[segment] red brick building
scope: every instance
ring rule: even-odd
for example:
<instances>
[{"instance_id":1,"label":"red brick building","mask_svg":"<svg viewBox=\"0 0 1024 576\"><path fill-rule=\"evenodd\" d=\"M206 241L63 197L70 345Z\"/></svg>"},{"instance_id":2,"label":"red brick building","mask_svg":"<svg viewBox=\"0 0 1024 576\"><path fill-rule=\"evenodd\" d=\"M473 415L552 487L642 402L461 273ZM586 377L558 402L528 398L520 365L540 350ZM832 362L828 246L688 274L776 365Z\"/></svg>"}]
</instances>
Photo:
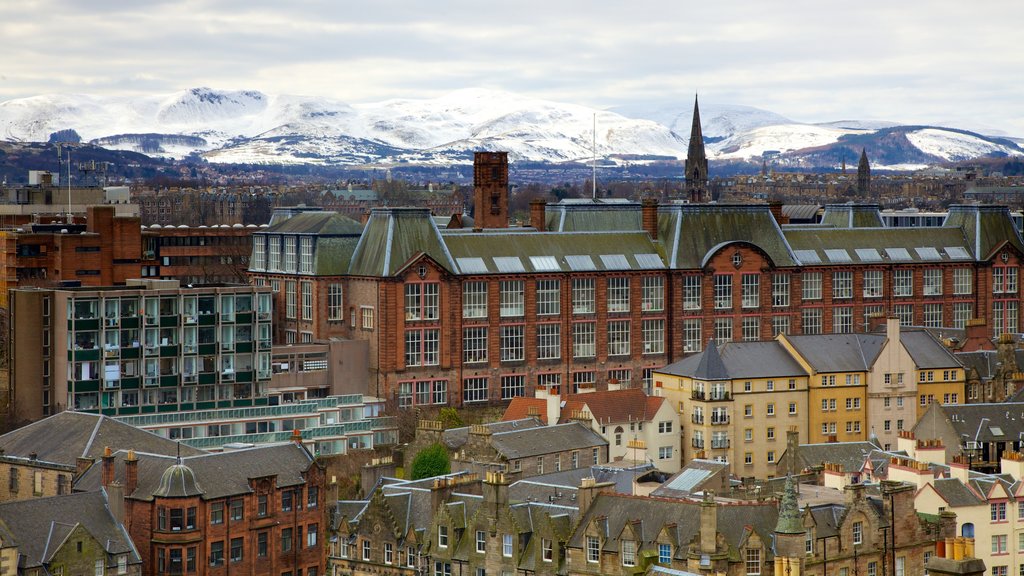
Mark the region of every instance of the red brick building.
<instances>
[{"instance_id":1,"label":"red brick building","mask_svg":"<svg viewBox=\"0 0 1024 576\"><path fill-rule=\"evenodd\" d=\"M327 501L323 467L297 442L206 455L177 458L130 452L104 455L100 466L92 466L75 485L76 490L94 490L104 486L113 504L115 517L122 521L142 559L142 574L191 574L211 576L233 574L316 576L324 574ZM119 508L113 501L124 502Z\"/></svg>"}]
</instances>

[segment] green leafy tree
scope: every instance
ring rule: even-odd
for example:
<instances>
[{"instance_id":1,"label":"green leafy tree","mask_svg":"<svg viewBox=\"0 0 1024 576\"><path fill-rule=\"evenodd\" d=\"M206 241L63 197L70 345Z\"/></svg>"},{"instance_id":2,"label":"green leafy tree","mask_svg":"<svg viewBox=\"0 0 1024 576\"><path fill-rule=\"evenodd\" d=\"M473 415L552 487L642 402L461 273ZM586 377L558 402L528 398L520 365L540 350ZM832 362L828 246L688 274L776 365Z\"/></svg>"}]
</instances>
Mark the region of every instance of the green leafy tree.
<instances>
[{"instance_id":1,"label":"green leafy tree","mask_svg":"<svg viewBox=\"0 0 1024 576\"><path fill-rule=\"evenodd\" d=\"M441 422L444 429L458 428L466 425L458 412L454 407L444 407L440 409L438 418Z\"/></svg>"},{"instance_id":2,"label":"green leafy tree","mask_svg":"<svg viewBox=\"0 0 1024 576\"><path fill-rule=\"evenodd\" d=\"M413 460L411 473L413 480L421 479L446 474L450 472L450 463L448 454L446 449L440 444L435 443L423 449L417 454Z\"/></svg>"}]
</instances>

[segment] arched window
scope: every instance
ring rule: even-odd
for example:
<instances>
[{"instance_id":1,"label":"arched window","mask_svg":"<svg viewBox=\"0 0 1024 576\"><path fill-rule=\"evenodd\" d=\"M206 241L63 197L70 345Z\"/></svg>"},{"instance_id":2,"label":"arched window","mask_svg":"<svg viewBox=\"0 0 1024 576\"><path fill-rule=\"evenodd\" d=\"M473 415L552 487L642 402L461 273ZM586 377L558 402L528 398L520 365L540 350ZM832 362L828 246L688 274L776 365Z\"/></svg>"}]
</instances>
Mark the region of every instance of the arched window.
<instances>
[{"instance_id":1,"label":"arched window","mask_svg":"<svg viewBox=\"0 0 1024 576\"><path fill-rule=\"evenodd\" d=\"M621 446L622 442L622 434L624 433L624 429L620 426L617 426L614 431L615 435L615 446Z\"/></svg>"},{"instance_id":2,"label":"arched window","mask_svg":"<svg viewBox=\"0 0 1024 576\"><path fill-rule=\"evenodd\" d=\"M974 538L974 527L973 523L964 523L961 528L962 536L968 538Z\"/></svg>"}]
</instances>

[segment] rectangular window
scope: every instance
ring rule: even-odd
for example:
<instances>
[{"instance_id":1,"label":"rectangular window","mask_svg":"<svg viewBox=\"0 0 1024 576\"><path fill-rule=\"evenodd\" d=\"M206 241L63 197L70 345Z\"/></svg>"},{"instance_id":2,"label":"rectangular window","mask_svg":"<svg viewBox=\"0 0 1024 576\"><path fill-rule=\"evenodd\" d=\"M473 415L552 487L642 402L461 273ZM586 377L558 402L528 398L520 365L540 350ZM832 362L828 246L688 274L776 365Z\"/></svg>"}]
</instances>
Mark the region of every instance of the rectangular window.
<instances>
[{"instance_id":1,"label":"rectangular window","mask_svg":"<svg viewBox=\"0 0 1024 576\"><path fill-rule=\"evenodd\" d=\"M727 274L719 274L714 276L714 309L732 309L732 276Z\"/></svg>"},{"instance_id":2,"label":"rectangular window","mask_svg":"<svg viewBox=\"0 0 1024 576\"><path fill-rule=\"evenodd\" d=\"M361 315L361 325L362 329L367 330L374 330L374 310L372 307L364 306L360 309Z\"/></svg>"},{"instance_id":3,"label":"rectangular window","mask_svg":"<svg viewBox=\"0 0 1024 576\"><path fill-rule=\"evenodd\" d=\"M393 564L394 558L394 548L392 543L386 542L384 545L384 562L387 566Z\"/></svg>"},{"instance_id":4,"label":"rectangular window","mask_svg":"<svg viewBox=\"0 0 1024 576\"><path fill-rule=\"evenodd\" d=\"M524 325L504 325L500 327L500 361L505 362L520 361L524 360Z\"/></svg>"},{"instance_id":5,"label":"rectangular window","mask_svg":"<svg viewBox=\"0 0 1024 576\"><path fill-rule=\"evenodd\" d=\"M312 285L312 282L306 281L302 281L300 284L302 308L302 319L308 321L313 319Z\"/></svg>"},{"instance_id":6,"label":"rectangular window","mask_svg":"<svg viewBox=\"0 0 1024 576\"><path fill-rule=\"evenodd\" d=\"M328 321L338 321L343 320L343 289L341 284L333 283L328 285Z\"/></svg>"},{"instance_id":7,"label":"rectangular window","mask_svg":"<svg viewBox=\"0 0 1024 576\"><path fill-rule=\"evenodd\" d=\"M287 272L294 273L297 271L296 264L296 237L292 236L284 236L284 271Z\"/></svg>"},{"instance_id":8,"label":"rectangular window","mask_svg":"<svg viewBox=\"0 0 1024 576\"><path fill-rule=\"evenodd\" d=\"M578 278L572 280L572 300L573 314L591 314L595 313L595 287L593 278Z\"/></svg>"},{"instance_id":9,"label":"rectangular window","mask_svg":"<svg viewBox=\"0 0 1024 576\"><path fill-rule=\"evenodd\" d=\"M959 268L953 270L953 295L969 295L973 293L973 270L969 268Z\"/></svg>"},{"instance_id":10,"label":"rectangular window","mask_svg":"<svg viewBox=\"0 0 1024 576\"><path fill-rule=\"evenodd\" d=\"M630 321L609 321L607 333L608 341L608 356L626 355L630 354Z\"/></svg>"},{"instance_id":11,"label":"rectangular window","mask_svg":"<svg viewBox=\"0 0 1024 576\"><path fill-rule=\"evenodd\" d=\"M488 326L475 326L463 328L463 361L466 363L483 363L488 361Z\"/></svg>"},{"instance_id":12,"label":"rectangular window","mask_svg":"<svg viewBox=\"0 0 1024 576\"><path fill-rule=\"evenodd\" d=\"M505 557L513 557L513 534L502 534L502 555Z\"/></svg>"},{"instance_id":13,"label":"rectangular window","mask_svg":"<svg viewBox=\"0 0 1024 576\"><path fill-rule=\"evenodd\" d=\"M303 274L312 274L314 271L314 260L313 256L314 250L313 237L309 236L304 236L300 238L300 272Z\"/></svg>"},{"instance_id":14,"label":"rectangular window","mask_svg":"<svg viewBox=\"0 0 1024 576\"><path fill-rule=\"evenodd\" d=\"M938 328L943 326L942 304L925 304L923 308L924 320L924 326Z\"/></svg>"},{"instance_id":15,"label":"rectangular window","mask_svg":"<svg viewBox=\"0 0 1024 576\"><path fill-rule=\"evenodd\" d=\"M1007 553L1007 535L1004 534L1000 535L993 535L991 538L991 550L992 554L1003 554Z\"/></svg>"},{"instance_id":16,"label":"rectangular window","mask_svg":"<svg viewBox=\"0 0 1024 576\"><path fill-rule=\"evenodd\" d=\"M251 261L251 268L254 270L265 270L266 264L266 237L261 235L253 235L253 249Z\"/></svg>"},{"instance_id":17,"label":"rectangular window","mask_svg":"<svg viewBox=\"0 0 1024 576\"><path fill-rule=\"evenodd\" d=\"M477 530L476 533L476 553L486 553L486 532Z\"/></svg>"},{"instance_id":18,"label":"rectangular window","mask_svg":"<svg viewBox=\"0 0 1024 576\"><path fill-rule=\"evenodd\" d=\"M683 344L685 353L695 353L702 351L702 320L698 318L683 319Z\"/></svg>"},{"instance_id":19,"label":"rectangular window","mask_svg":"<svg viewBox=\"0 0 1024 576\"><path fill-rule=\"evenodd\" d=\"M244 504L243 500L239 499L235 499L230 501L229 507L230 513L230 519L233 521L239 521L243 519L244 511Z\"/></svg>"},{"instance_id":20,"label":"rectangular window","mask_svg":"<svg viewBox=\"0 0 1024 576\"><path fill-rule=\"evenodd\" d=\"M285 282L286 296L286 318L295 320L297 311L296 288L296 282L291 280Z\"/></svg>"},{"instance_id":21,"label":"rectangular window","mask_svg":"<svg viewBox=\"0 0 1024 576\"><path fill-rule=\"evenodd\" d=\"M573 325L573 354L574 358L590 358L594 357L596 353L595 338L595 323L591 322L575 322Z\"/></svg>"},{"instance_id":22,"label":"rectangular window","mask_svg":"<svg viewBox=\"0 0 1024 576\"><path fill-rule=\"evenodd\" d=\"M561 325L557 323L545 323L536 325L537 335L537 357L539 360L552 359L557 359L561 357L561 344L560 331Z\"/></svg>"},{"instance_id":23,"label":"rectangular window","mask_svg":"<svg viewBox=\"0 0 1024 576\"><path fill-rule=\"evenodd\" d=\"M741 306L748 309L753 308L758 308L760 305L760 274L743 274L741 278Z\"/></svg>"},{"instance_id":24,"label":"rectangular window","mask_svg":"<svg viewBox=\"0 0 1024 576\"><path fill-rule=\"evenodd\" d=\"M658 564L670 564L672 559L671 544L658 543Z\"/></svg>"},{"instance_id":25,"label":"rectangular window","mask_svg":"<svg viewBox=\"0 0 1024 576\"><path fill-rule=\"evenodd\" d=\"M541 542L542 560L544 562L553 562L553 544L550 539L542 538Z\"/></svg>"},{"instance_id":26,"label":"rectangular window","mask_svg":"<svg viewBox=\"0 0 1024 576\"><path fill-rule=\"evenodd\" d=\"M772 279L772 303L773 307L788 307L790 304L790 276L787 274L773 274Z\"/></svg>"},{"instance_id":27,"label":"rectangular window","mask_svg":"<svg viewBox=\"0 0 1024 576\"><path fill-rule=\"evenodd\" d=\"M463 402L467 403L484 402L488 400L488 378L484 377L478 377L476 378L466 378L463 383Z\"/></svg>"},{"instance_id":28,"label":"rectangular window","mask_svg":"<svg viewBox=\"0 0 1024 576\"><path fill-rule=\"evenodd\" d=\"M521 375L514 375L510 376L501 376L501 399L506 400L511 398L525 395L525 376Z\"/></svg>"},{"instance_id":29,"label":"rectangular window","mask_svg":"<svg viewBox=\"0 0 1024 576\"><path fill-rule=\"evenodd\" d=\"M594 389L595 377L596 377L595 372L589 371L584 371L580 372L574 372L572 376L573 378L573 393L579 393L581 388L585 388Z\"/></svg>"},{"instance_id":30,"label":"rectangular window","mask_svg":"<svg viewBox=\"0 0 1024 576\"><path fill-rule=\"evenodd\" d=\"M790 334L790 316L774 316L771 318L772 326L772 336L773 338L781 334Z\"/></svg>"},{"instance_id":31,"label":"rectangular window","mask_svg":"<svg viewBox=\"0 0 1024 576\"><path fill-rule=\"evenodd\" d=\"M664 278L660 276L650 276L642 278L642 310L646 312L659 312L664 310Z\"/></svg>"},{"instance_id":32,"label":"rectangular window","mask_svg":"<svg viewBox=\"0 0 1024 576\"><path fill-rule=\"evenodd\" d=\"M210 566L221 566L224 562L224 542L222 541L211 542L210 549Z\"/></svg>"},{"instance_id":33,"label":"rectangular window","mask_svg":"<svg viewBox=\"0 0 1024 576\"><path fill-rule=\"evenodd\" d=\"M908 297L913 296L913 271L908 269L899 269L893 271L893 296L898 297Z\"/></svg>"},{"instance_id":34,"label":"rectangular window","mask_svg":"<svg viewBox=\"0 0 1024 576\"><path fill-rule=\"evenodd\" d=\"M853 307L844 306L842 307L837 307L833 309L833 333L853 333Z\"/></svg>"},{"instance_id":35,"label":"rectangular window","mask_svg":"<svg viewBox=\"0 0 1024 576\"><path fill-rule=\"evenodd\" d=\"M822 274L819 272L804 272L802 276L802 300L821 300L822 296Z\"/></svg>"},{"instance_id":36,"label":"rectangular window","mask_svg":"<svg viewBox=\"0 0 1024 576\"><path fill-rule=\"evenodd\" d=\"M691 275L682 277L683 287L683 310L701 310L702 284L702 276L696 275Z\"/></svg>"},{"instance_id":37,"label":"rectangular window","mask_svg":"<svg viewBox=\"0 0 1024 576\"><path fill-rule=\"evenodd\" d=\"M224 502L215 502L210 505L210 524L215 525L222 524L224 520Z\"/></svg>"},{"instance_id":38,"label":"rectangular window","mask_svg":"<svg viewBox=\"0 0 1024 576\"><path fill-rule=\"evenodd\" d=\"M607 279L607 311L610 313L620 313L629 312L630 306L630 279L625 277L613 277Z\"/></svg>"},{"instance_id":39,"label":"rectangular window","mask_svg":"<svg viewBox=\"0 0 1024 576\"><path fill-rule=\"evenodd\" d=\"M913 304L896 304L893 308L893 314L900 322L902 326L909 326L914 324L914 308Z\"/></svg>"},{"instance_id":40,"label":"rectangular window","mask_svg":"<svg viewBox=\"0 0 1024 576\"><path fill-rule=\"evenodd\" d=\"M733 333L733 323L732 318L716 318L714 321L714 336L716 341L719 345L731 342Z\"/></svg>"},{"instance_id":41,"label":"rectangular window","mask_svg":"<svg viewBox=\"0 0 1024 576\"><path fill-rule=\"evenodd\" d=\"M760 340L760 317L756 316L744 316L741 321L742 327L742 339L745 341L756 341Z\"/></svg>"},{"instance_id":42,"label":"rectangular window","mask_svg":"<svg viewBox=\"0 0 1024 576\"><path fill-rule=\"evenodd\" d=\"M430 320L437 320L439 316L439 283L407 283L405 287L405 316L407 321Z\"/></svg>"},{"instance_id":43,"label":"rectangular window","mask_svg":"<svg viewBox=\"0 0 1024 576\"><path fill-rule=\"evenodd\" d=\"M853 271L835 271L832 276L832 299L849 299L853 297Z\"/></svg>"},{"instance_id":44,"label":"rectangular window","mask_svg":"<svg viewBox=\"0 0 1024 576\"><path fill-rule=\"evenodd\" d=\"M487 304L488 286L486 282L466 282L463 286L463 318L487 318Z\"/></svg>"},{"instance_id":45,"label":"rectangular window","mask_svg":"<svg viewBox=\"0 0 1024 576\"><path fill-rule=\"evenodd\" d=\"M665 321L661 319L656 319L652 320L642 320L643 350L643 354L660 354L664 353L664 343L665 339L664 335L665 325Z\"/></svg>"},{"instance_id":46,"label":"rectangular window","mask_svg":"<svg viewBox=\"0 0 1024 576\"><path fill-rule=\"evenodd\" d=\"M233 563L242 561L243 557L243 538L232 538L230 542L230 561Z\"/></svg>"},{"instance_id":47,"label":"rectangular window","mask_svg":"<svg viewBox=\"0 0 1024 576\"><path fill-rule=\"evenodd\" d=\"M923 296L939 296L943 294L942 277L942 269L925 269L923 272Z\"/></svg>"},{"instance_id":48,"label":"rectangular window","mask_svg":"<svg viewBox=\"0 0 1024 576\"><path fill-rule=\"evenodd\" d=\"M853 544L858 545L863 543L863 523L858 521L853 523L852 528Z\"/></svg>"},{"instance_id":49,"label":"rectangular window","mask_svg":"<svg viewBox=\"0 0 1024 576\"><path fill-rule=\"evenodd\" d=\"M269 250L269 257L268 270L273 271L281 271L280 244L280 236L268 236Z\"/></svg>"},{"instance_id":50,"label":"rectangular window","mask_svg":"<svg viewBox=\"0 0 1024 576\"><path fill-rule=\"evenodd\" d=\"M448 532L448 527L444 525L438 525L438 535L437 542L439 548L447 548L449 543Z\"/></svg>"},{"instance_id":51,"label":"rectangular window","mask_svg":"<svg viewBox=\"0 0 1024 576\"><path fill-rule=\"evenodd\" d=\"M621 540L621 562L623 566L631 567L635 565L636 559L636 542L632 540Z\"/></svg>"},{"instance_id":52,"label":"rectangular window","mask_svg":"<svg viewBox=\"0 0 1024 576\"><path fill-rule=\"evenodd\" d=\"M525 315L524 302L524 290L522 281L513 281L501 281L500 286L500 316L504 318L507 317L521 317Z\"/></svg>"},{"instance_id":53,"label":"rectangular window","mask_svg":"<svg viewBox=\"0 0 1024 576\"><path fill-rule=\"evenodd\" d=\"M600 547L599 538L592 536L586 536L586 545L587 563L598 563L600 559Z\"/></svg>"},{"instance_id":54,"label":"rectangular window","mask_svg":"<svg viewBox=\"0 0 1024 576\"><path fill-rule=\"evenodd\" d=\"M990 504L990 516L992 522L997 522L1006 521L1006 503L1004 502Z\"/></svg>"},{"instance_id":55,"label":"rectangular window","mask_svg":"<svg viewBox=\"0 0 1024 576\"><path fill-rule=\"evenodd\" d=\"M745 565L747 576L760 575L761 573L761 550L758 548L746 548Z\"/></svg>"},{"instance_id":56,"label":"rectangular window","mask_svg":"<svg viewBox=\"0 0 1024 576\"><path fill-rule=\"evenodd\" d=\"M549 315L556 315L560 314L560 280L540 280L536 282L536 312L538 316Z\"/></svg>"},{"instance_id":57,"label":"rectangular window","mask_svg":"<svg viewBox=\"0 0 1024 576\"><path fill-rule=\"evenodd\" d=\"M822 333L822 308L805 308L801 311L802 329L802 333L806 335L814 335Z\"/></svg>"},{"instance_id":58,"label":"rectangular window","mask_svg":"<svg viewBox=\"0 0 1024 576\"><path fill-rule=\"evenodd\" d=\"M881 270L868 270L864 272L863 283L863 294L864 298L878 298L883 296L883 274Z\"/></svg>"}]
</instances>

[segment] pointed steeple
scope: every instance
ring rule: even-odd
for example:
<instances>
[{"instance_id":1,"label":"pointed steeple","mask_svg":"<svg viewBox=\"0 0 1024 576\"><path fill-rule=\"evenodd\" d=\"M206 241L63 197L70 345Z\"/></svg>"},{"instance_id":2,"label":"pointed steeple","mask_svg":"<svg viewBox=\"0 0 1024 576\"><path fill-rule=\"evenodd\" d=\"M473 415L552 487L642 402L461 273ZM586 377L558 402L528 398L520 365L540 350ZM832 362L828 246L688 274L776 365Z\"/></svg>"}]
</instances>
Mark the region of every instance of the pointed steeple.
<instances>
[{"instance_id":1,"label":"pointed steeple","mask_svg":"<svg viewBox=\"0 0 1024 576\"><path fill-rule=\"evenodd\" d=\"M787 475L780 505L777 523L775 529L775 533L780 534L805 534L805 530L801 518L795 485L791 476Z\"/></svg>"},{"instance_id":2,"label":"pointed steeple","mask_svg":"<svg viewBox=\"0 0 1024 576\"><path fill-rule=\"evenodd\" d=\"M858 194L865 196L870 194L870 167L867 155L866 154L866 149L862 148L862 154L861 154L858 166L857 183L857 190Z\"/></svg>"},{"instance_id":3,"label":"pointed steeple","mask_svg":"<svg viewBox=\"0 0 1024 576\"><path fill-rule=\"evenodd\" d=\"M722 360L714 339L710 339L706 348L701 354L701 358L695 371L694 376L702 380L726 380L730 379L729 374Z\"/></svg>"},{"instance_id":4,"label":"pointed steeple","mask_svg":"<svg viewBox=\"0 0 1024 576\"><path fill-rule=\"evenodd\" d=\"M691 202L699 203L706 199L708 184L708 162L706 156L700 120L698 100L695 94L693 117L687 156L685 163L685 174L686 188Z\"/></svg>"}]
</instances>

